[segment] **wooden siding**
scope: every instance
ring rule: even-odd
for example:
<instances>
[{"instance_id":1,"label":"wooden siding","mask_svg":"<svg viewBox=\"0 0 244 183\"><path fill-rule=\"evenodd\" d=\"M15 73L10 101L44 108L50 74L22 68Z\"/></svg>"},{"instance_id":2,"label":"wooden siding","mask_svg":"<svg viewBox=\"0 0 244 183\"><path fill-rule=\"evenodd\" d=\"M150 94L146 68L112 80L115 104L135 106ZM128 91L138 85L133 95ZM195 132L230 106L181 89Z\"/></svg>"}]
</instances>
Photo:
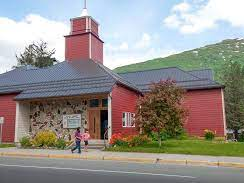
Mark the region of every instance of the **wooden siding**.
<instances>
[{"instance_id":1,"label":"wooden siding","mask_svg":"<svg viewBox=\"0 0 244 183\"><path fill-rule=\"evenodd\" d=\"M126 128L122 127L122 113L125 112L130 112L135 113L136 107L136 102L138 98L138 94L133 91L127 89L121 86L115 85L112 91L112 134L118 133L129 134L134 134L138 133L137 129L132 127Z\"/></svg>"},{"instance_id":2,"label":"wooden siding","mask_svg":"<svg viewBox=\"0 0 244 183\"><path fill-rule=\"evenodd\" d=\"M66 37L65 44L65 60L70 61L78 61L86 59L89 59L89 34L80 34L82 35L78 35Z\"/></svg>"},{"instance_id":3,"label":"wooden siding","mask_svg":"<svg viewBox=\"0 0 244 183\"><path fill-rule=\"evenodd\" d=\"M5 120L3 126L3 130L2 139L4 143L10 143L14 142L15 134L15 127L16 109L16 103L14 100L15 94L10 94L8 95L0 95L0 116L5 118Z\"/></svg>"},{"instance_id":4,"label":"wooden siding","mask_svg":"<svg viewBox=\"0 0 244 183\"><path fill-rule=\"evenodd\" d=\"M188 91L185 97L185 105L189 112L189 114L188 119L185 125L185 127L187 131L190 135L197 136L203 136L204 134L204 130L208 129L216 132L217 136L224 137L225 135L225 121L224 116L223 103L221 89L209 89L207 90L200 90Z\"/></svg>"}]
</instances>

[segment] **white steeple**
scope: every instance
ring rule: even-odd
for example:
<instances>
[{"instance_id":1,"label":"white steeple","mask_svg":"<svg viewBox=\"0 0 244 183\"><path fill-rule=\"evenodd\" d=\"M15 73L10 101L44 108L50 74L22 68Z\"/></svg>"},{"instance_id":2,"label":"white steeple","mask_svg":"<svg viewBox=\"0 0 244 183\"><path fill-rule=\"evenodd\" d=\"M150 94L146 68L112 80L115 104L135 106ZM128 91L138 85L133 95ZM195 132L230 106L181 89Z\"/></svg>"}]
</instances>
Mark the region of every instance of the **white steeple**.
<instances>
[{"instance_id":1,"label":"white steeple","mask_svg":"<svg viewBox=\"0 0 244 183\"><path fill-rule=\"evenodd\" d=\"M88 16L88 12L86 4L86 0L84 0L84 7L82 11L81 17Z\"/></svg>"}]
</instances>

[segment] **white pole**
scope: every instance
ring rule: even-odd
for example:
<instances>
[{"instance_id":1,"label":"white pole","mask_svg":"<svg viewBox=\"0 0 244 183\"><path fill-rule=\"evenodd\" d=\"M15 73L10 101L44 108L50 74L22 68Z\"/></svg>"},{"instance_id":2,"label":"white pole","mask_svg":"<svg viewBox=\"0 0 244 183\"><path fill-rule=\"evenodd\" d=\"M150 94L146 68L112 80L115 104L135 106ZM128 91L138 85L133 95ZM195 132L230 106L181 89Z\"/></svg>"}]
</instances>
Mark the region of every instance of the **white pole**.
<instances>
[{"instance_id":1,"label":"white pole","mask_svg":"<svg viewBox=\"0 0 244 183\"><path fill-rule=\"evenodd\" d=\"M87 4L86 0L84 0L84 9L87 9Z\"/></svg>"},{"instance_id":2,"label":"white pole","mask_svg":"<svg viewBox=\"0 0 244 183\"><path fill-rule=\"evenodd\" d=\"M2 128L2 124L0 124L0 144L2 144L2 130L3 132Z\"/></svg>"},{"instance_id":3,"label":"white pole","mask_svg":"<svg viewBox=\"0 0 244 183\"><path fill-rule=\"evenodd\" d=\"M108 96L108 141L110 141L112 134L112 101L111 92Z\"/></svg>"}]
</instances>

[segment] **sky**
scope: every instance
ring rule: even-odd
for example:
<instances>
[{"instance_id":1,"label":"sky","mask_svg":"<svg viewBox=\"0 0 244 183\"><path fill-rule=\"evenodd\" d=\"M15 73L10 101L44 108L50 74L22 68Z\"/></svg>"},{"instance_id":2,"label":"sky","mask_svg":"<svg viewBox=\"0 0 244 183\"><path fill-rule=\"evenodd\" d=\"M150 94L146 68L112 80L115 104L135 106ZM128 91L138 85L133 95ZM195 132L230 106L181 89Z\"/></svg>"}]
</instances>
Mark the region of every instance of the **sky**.
<instances>
[{"instance_id":1,"label":"sky","mask_svg":"<svg viewBox=\"0 0 244 183\"><path fill-rule=\"evenodd\" d=\"M144 61L155 58L162 57L210 44L218 42L224 39L244 37L244 0L87 0L87 6L89 14L100 23L100 37L105 42L104 47L104 64L111 69L121 66ZM64 35L69 34L70 24L69 19L80 16L83 8L83 0L9 0L0 2L0 73L8 71L17 63L15 55L21 53L27 45L33 42L42 40L47 42L50 49L56 48L55 57L60 61L64 61Z\"/></svg>"}]
</instances>

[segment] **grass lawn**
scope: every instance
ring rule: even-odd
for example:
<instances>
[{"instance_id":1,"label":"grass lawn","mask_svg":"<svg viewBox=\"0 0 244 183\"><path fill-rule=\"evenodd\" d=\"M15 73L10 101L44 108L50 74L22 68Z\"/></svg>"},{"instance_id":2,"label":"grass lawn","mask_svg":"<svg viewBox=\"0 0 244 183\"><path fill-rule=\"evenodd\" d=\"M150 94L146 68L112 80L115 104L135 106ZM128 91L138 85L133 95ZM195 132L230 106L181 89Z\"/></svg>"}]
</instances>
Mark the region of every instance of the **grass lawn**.
<instances>
[{"instance_id":1,"label":"grass lawn","mask_svg":"<svg viewBox=\"0 0 244 183\"><path fill-rule=\"evenodd\" d=\"M233 156L244 157L244 143L233 142L229 142L227 143L223 141L216 141L194 140L166 140L168 141L164 141L161 148L158 147L158 143L157 142L153 142L142 146L134 147L124 147L120 146L108 148L107 151L133 152L157 153L181 154L200 155L224 156Z\"/></svg>"},{"instance_id":2,"label":"grass lawn","mask_svg":"<svg viewBox=\"0 0 244 183\"><path fill-rule=\"evenodd\" d=\"M0 148L6 148L11 147L15 147L15 145L13 144L0 144Z\"/></svg>"}]
</instances>

